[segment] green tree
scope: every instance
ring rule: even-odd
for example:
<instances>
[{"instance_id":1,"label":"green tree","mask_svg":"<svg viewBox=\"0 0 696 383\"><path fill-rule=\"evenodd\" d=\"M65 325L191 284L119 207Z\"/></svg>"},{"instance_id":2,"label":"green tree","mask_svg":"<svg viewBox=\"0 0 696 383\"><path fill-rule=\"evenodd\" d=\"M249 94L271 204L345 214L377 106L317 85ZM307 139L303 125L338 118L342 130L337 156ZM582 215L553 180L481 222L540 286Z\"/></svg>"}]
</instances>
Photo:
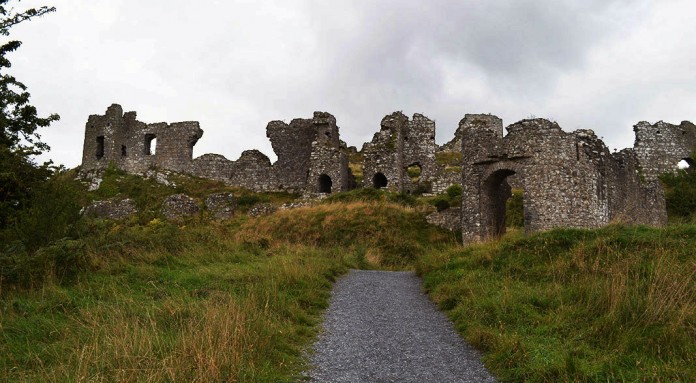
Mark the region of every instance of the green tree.
<instances>
[{"instance_id":1,"label":"green tree","mask_svg":"<svg viewBox=\"0 0 696 383\"><path fill-rule=\"evenodd\" d=\"M20 41L11 40L0 44L0 229L11 222L16 212L26 207L35 189L51 175L50 162L38 166L31 157L48 150L49 146L42 142L37 130L48 126L60 118L56 113L46 117L39 117L36 108L29 103L30 96L25 85L6 72L12 66L7 55L22 46ZM32 8L21 11L16 10L11 0L0 0L0 35L9 37L11 28L18 24L55 11L55 7ZM14 1L17 5L20 0Z\"/></svg>"}]
</instances>

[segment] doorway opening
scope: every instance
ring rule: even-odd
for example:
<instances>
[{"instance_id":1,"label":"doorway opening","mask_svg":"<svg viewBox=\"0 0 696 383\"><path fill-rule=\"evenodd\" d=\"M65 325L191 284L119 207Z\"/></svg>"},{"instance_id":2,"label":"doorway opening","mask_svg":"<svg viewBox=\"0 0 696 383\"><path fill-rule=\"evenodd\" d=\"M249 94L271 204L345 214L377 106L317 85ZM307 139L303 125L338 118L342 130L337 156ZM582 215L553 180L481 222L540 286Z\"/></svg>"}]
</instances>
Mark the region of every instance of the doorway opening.
<instances>
[{"instance_id":1,"label":"doorway opening","mask_svg":"<svg viewBox=\"0 0 696 383\"><path fill-rule=\"evenodd\" d=\"M482 192L482 205L483 221L486 226L486 235L489 237L499 237L505 234L508 227L524 227L524 191L520 188L513 189L506 179L516 173L512 170L508 169L502 169L494 172L484 181Z\"/></svg>"},{"instance_id":2,"label":"doorway opening","mask_svg":"<svg viewBox=\"0 0 696 383\"><path fill-rule=\"evenodd\" d=\"M386 177L383 173L379 172L374 175L373 180L373 184L376 189L379 189L387 187L388 183L388 181Z\"/></svg>"},{"instance_id":3,"label":"doorway opening","mask_svg":"<svg viewBox=\"0 0 696 383\"><path fill-rule=\"evenodd\" d=\"M321 174L318 179L318 192L326 194L331 193L332 186L332 182L331 178L327 175L325 174Z\"/></svg>"}]
</instances>

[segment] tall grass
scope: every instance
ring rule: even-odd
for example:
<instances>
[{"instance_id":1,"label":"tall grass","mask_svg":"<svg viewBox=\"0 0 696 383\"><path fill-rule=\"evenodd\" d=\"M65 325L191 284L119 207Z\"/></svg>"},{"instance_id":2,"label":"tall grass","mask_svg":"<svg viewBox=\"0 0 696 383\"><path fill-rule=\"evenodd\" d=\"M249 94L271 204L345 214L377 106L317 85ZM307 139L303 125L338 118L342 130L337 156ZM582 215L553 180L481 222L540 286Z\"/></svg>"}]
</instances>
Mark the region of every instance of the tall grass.
<instances>
[{"instance_id":1,"label":"tall grass","mask_svg":"<svg viewBox=\"0 0 696 383\"><path fill-rule=\"evenodd\" d=\"M461 333L478 348L487 353L483 360L502 380L543 382L574 381L695 381L696 376L696 227L683 225L661 229L615 226L593 231L573 230L556 230L521 239L515 238L429 255L418 262L417 270L424 276L426 288L441 308L447 311Z\"/></svg>"},{"instance_id":2,"label":"tall grass","mask_svg":"<svg viewBox=\"0 0 696 383\"><path fill-rule=\"evenodd\" d=\"M247 220L241 227L235 238L241 242L266 247L286 243L322 247L329 246L342 248L348 251L370 251L373 267L407 267L429 247L455 243L455 237L451 234L428 225L424 217L413 208L382 201L376 202L360 202L331 203L279 212L273 215Z\"/></svg>"},{"instance_id":3,"label":"tall grass","mask_svg":"<svg viewBox=\"0 0 696 383\"><path fill-rule=\"evenodd\" d=\"M90 381L191 381L265 382L294 381L303 366L302 352L317 330L320 310L326 307L333 279L351 265L354 255L328 248L318 249L297 245L276 246L270 250L248 244L242 246L232 239L238 223L178 227L164 222L155 222L144 226L101 222L95 233L82 241L93 272L80 274L68 286L48 281L39 289L4 291L0 304L0 381L40 381L63 382Z\"/></svg>"}]
</instances>

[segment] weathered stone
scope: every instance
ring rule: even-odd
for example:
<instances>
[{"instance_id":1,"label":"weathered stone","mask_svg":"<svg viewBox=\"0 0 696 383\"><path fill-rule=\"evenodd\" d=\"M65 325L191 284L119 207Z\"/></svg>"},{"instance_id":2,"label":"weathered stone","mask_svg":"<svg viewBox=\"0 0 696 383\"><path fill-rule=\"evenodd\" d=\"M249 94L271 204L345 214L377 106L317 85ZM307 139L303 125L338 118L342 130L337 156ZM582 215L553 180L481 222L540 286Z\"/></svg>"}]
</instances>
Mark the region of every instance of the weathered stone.
<instances>
[{"instance_id":1,"label":"weathered stone","mask_svg":"<svg viewBox=\"0 0 696 383\"><path fill-rule=\"evenodd\" d=\"M471 242L502 234L505 229L505 202L511 194L511 187L523 189L525 231L529 232L559 227L597 227L613 221L657 225L666 223L664 190L658 180L660 174L676 171L679 160L685 160L693 166L696 146L696 125L686 121L678 125L641 122L634 127L636 138L634 148L612 153L590 129L564 133L556 123L542 119L523 120L507 127L508 134L503 136L503 120L489 114L468 114L461 120L454 139L438 148L435 142L435 122L418 113L410 119L400 111L382 118L380 131L363 148L363 186L409 193L443 193L450 185L462 185L462 206L460 216L450 212L432 216L431 220L451 228L460 223L464 241ZM294 119L289 124L274 120L267 125L266 132L278 160L273 165L267 156L256 150L245 151L237 161L231 161L221 155L207 154L192 160L192 147L203 134L196 122L147 124L137 121L135 112L123 113L121 107L113 104L103 116L90 116L86 125L82 170L85 174L96 174L111 163L130 173L147 174L166 184L168 179L150 168L187 173L258 191L288 191L316 197L354 188L355 180L348 167L348 154L356 152L340 140L335 118L329 113L315 112L311 119ZM250 215L269 214L277 209L270 205L258 205L250 210Z\"/></svg>"},{"instance_id":2,"label":"weathered stone","mask_svg":"<svg viewBox=\"0 0 696 383\"><path fill-rule=\"evenodd\" d=\"M268 215L275 213L278 209L277 207L271 204L267 203L264 203L255 205L246 213L250 216L255 217L261 216Z\"/></svg>"},{"instance_id":3,"label":"weathered stone","mask_svg":"<svg viewBox=\"0 0 696 383\"><path fill-rule=\"evenodd\" d=\"M677 171L677 166L680 160L686 160L693 167L695 158L691 158L696 150L696 125L684 120L679 126L660 121L653 125L646 122L640 122L634 126L635 137L634 150L640 164L643 176L648 180L655 180L664 173L672 173Z\"/></svg>"},{"instance_id":4,"label":"weathered stone","mask_svg":"<svg viewBox=\"0 0 696 383\"><path fill-rule=\"evenodd\" d=\"M102 218L116 220L122 220L138 213L134 200L128 199L107 199L109 200L95 201L91 203L91 204L84 208L83 213L85 216L95 218Z\"/></svg>"},{"instance_id":5,"label":"weathered stone","mask_svg":"<svg viewBox=\"0 0 696 383\"><path fill-rule=\"evenodd\" d=\"M198 214L200 212L200 208L194 199L184 194L175 194L167 197L163 203L161 211L164 216L169 220L175 221Z\"/></svg>"},{"instance_id":6,"label":"weathered stone","mask_svg":"<svg viewBox=\"0 0 696 383\"><path fill-rule=\"evenodd\" d=\"M427 192L431 191L432 182L439 170L435 158L435 152L437 148L435 141L435 122L420 114L414 114L412 121L400 111L384 117L381 122L381 130L375 134L371 142L365 144L362 149L364 156L363 177L363 187L385 188L394 191L411 193L417 191ZM409 175L409 169L414 173Z\"/></svg>"},{"instance_id":7,"label":"weathered stone","mask_svg":"<svg viewBox=\"0 0 696 383\"><path fill-rule=\"evenodd\" d=\"M236 205L236 199L232 193L215 193L208 196L205 200L206 208L215 219L222 220L229 219L234 216Z\"/></svg>"},{"instance_id":8,"label":"weathered stone","mask_svg":"<svg viewBox=\"0 0 696 383\"><path fill-rule=\"evenodd\" d=\"M163 123L147 124L136 120L136 112L129 112L124 114L120 105L114 104L109 107L104 115L93 115L89 117L86 126L82 165L82 170L105 169L111 162L128 173L142 174L154 167L180 172L185 171L191 161L193 147L204 132L199 128L198 122L181 122L170 124Z\"/></svg>"},{"instance_id":9,"label":"weathered stone","mask_svg":"<svg viewBox=\"0 0 696 383\"><path fill-rule=\"evenodd\" d=\"M426 221L431 224L452 231L461 231L461 210L458 208L449 208L442 211L432 213L426 216Z\"/></svg>"},{"instance_id":10,"label":"weathered stone","mask_svg":"<svg viewBox=\"0 0 696 383\"><path fill-rule=\"evenodd\" d=\"M222 181L230 185L242 187L256 191L283 191L299 193L323 193L348 190L354 186L354 179L348 167L346 144L340 141L335 118L329 113L315 112L312 119L294 119L288 124L281 121L272 121L266 127L267 134L278 160L272 165L267 156L256 150L246 150L236 162L217 154L207 154L192 160L193 147L203 133L196 122L190 122L146 124L136 120L136 112L123 113L121 106L114 104L102 115L90 115L86 126L82 166L83 172L107 168L110 163L129 173L142 174L153 168L169 171L184 172L195 176Z\"/></svg>"},{"instance_id":11,"label":"weathered stone","mask_svg":"<svg viewBox=\"0 0 696 383\"><path fill-rule=\"evenodd\" d=\"M594 228L618 220L642 224L661 225L666 222L664 192L657 182L640 178L640 164L633 149L626 149L612 155L602 141L590 130L580 130L570 133L564 132L556 123L542 119L523 120L507 127L508 133L504 138L500 130L465 122L471 117L467 115L461 133L463 159L462 180L462 233L465 242L478 241L505 233L505 202L511 193L507 178L514 175L516 184L524 190L524 223L526 233L559 227Z\"/></svg>"},{"instance_id":12,"label":"weathered stone","mask_svg":"<svg viewBox=\"0 0 696 383\"><path fill-rule=\"evenodd\" d=\"M292 202L284 203L286 204L281 205L279 210L288 210L293 209L313 206L315 205L315 201L310 199L303 199L305 200L301 200ZM317 199L322 199L323 197L321 196Z\"/></svg>"}]
</instances>

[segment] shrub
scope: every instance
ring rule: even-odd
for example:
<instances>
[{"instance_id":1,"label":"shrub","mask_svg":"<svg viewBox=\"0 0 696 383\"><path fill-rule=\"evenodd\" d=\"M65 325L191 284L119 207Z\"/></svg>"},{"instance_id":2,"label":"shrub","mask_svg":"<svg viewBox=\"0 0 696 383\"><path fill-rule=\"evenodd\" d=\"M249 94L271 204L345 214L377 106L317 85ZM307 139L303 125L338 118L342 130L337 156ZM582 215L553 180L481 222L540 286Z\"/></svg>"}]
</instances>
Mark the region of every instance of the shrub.
<instances>
[{"instance_id":1,"label":"shrub","mask_svg":"<svg viewBox=\"0 0 696 383\"><path fill-rule=\"evenodd\" d=\"M461 197L463 189L462 189L461 185L455 184L450 186L446 189L446 193L449 199L452 200L456 199Z\"/></svg>"},{"instance_id":2,"label":"shrub","mask_svg":"<svg viewBox=\"0 0 696 383\"><path fill-rule=\"evenodd\" d=\"M689 221L696 222L696 170L681 170L674 174L666 174L661 177L662 182L665 187L665 194L667 205L667 209L669 217Z\"/></svg>"}]
</instances>

